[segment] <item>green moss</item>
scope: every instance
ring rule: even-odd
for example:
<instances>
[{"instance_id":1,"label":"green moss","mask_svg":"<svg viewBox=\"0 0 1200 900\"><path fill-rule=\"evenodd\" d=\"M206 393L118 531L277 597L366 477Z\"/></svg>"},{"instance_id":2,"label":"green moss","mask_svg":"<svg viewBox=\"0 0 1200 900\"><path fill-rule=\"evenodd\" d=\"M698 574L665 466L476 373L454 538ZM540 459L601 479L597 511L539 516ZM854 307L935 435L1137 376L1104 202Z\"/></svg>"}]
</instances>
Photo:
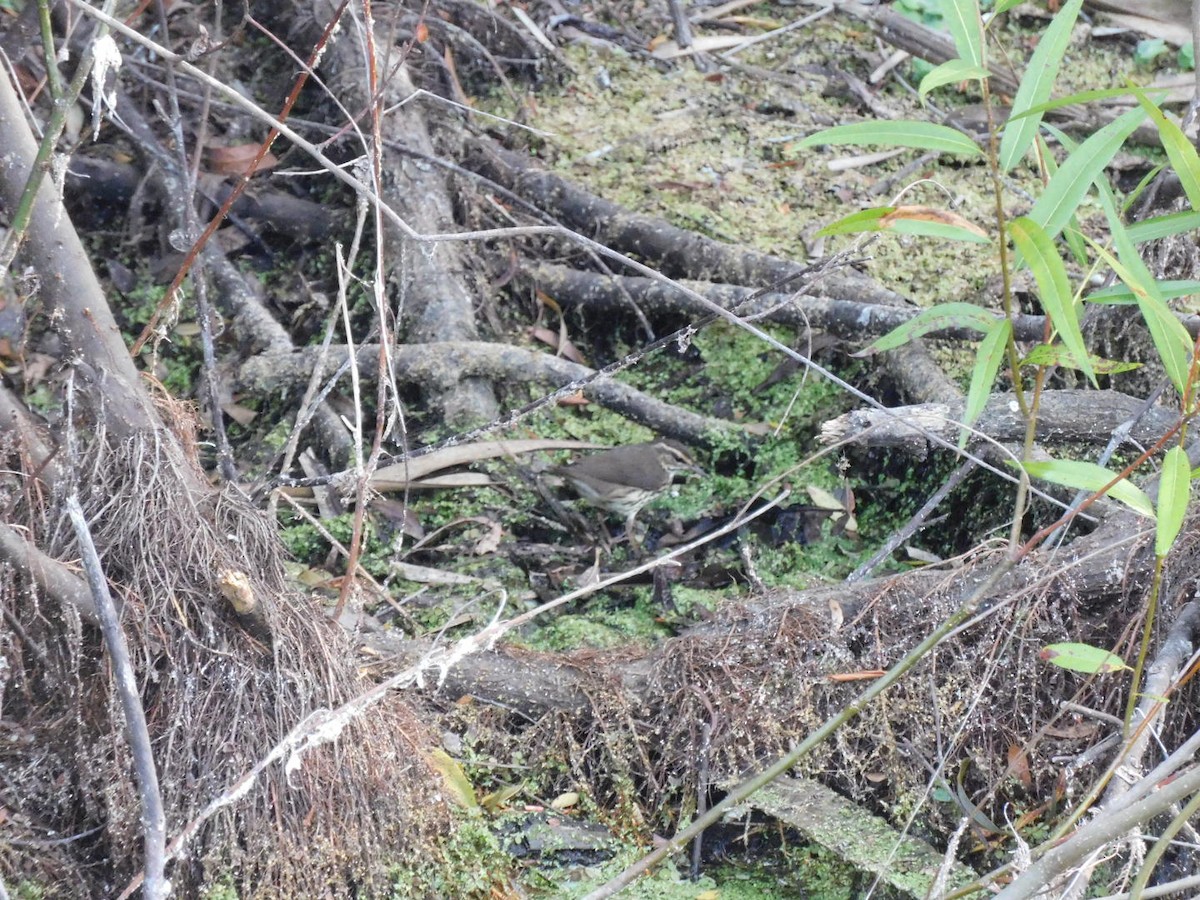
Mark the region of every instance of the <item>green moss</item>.
<instances>
[{"instance_id":1,"label":"green moss","mask_svg":"<svg viewBox=\"0 0 1200 900\"><path fill-rule=\"evenodd\" d=\"M610 596L601 596L593 598L577 611L557 616L523 638L522 643L534 649L547 650L564 650L582 647L605 648L635 644L649 645L671 635L671 630L660 622L663 610L652 602L649 589L637 589L632 592L632 603L616 605Z\"/></svg>"},{"instance_id":2,"label":"green moss","mask_svg":"<svg viewBox=\"0 0 1200 900\"><path fill-rule=\"evenodd\" d=\"M391 873L392 897L396 900L414 900L418 898L486 898L508 895L508 882L513 860L502 850L499 839L481 816L463 814L450 834L423 859L396 866Z\"/></svg>"},{"instance_id":3,"label":"green moss","mask_svg":"<svg viewBox=\"0 0 1200 900\"><path fill-rule=\"evenodd\" d=\"M333 547L317 527L302 520L290 512L281 510L281 521L280 536L289 552L300 562L312 565L321 563ZM391 542L380 534L376 525L368 517L364 522L364 532L361 548L360 563L367 572L376 577L386 577L389 573L389 564L394 557L395 552ZM348 549L351 541L354 517L351 512L336 517L323 520L321 524L327 533Z\"/></svg>"},{"instance_id":4,"label":"green moss","mask_svg":"<svg viewBox=\"0 0 1200 900\"><path fill-rule=\"evenodd\" d=\"M224 878L213 884L205 888L202 893L202 900L239 900L239 894L233 883L232 876L225 876Z\"/></svg>"},{"instance_id":5,"label":"green moss","mask_svg":"<svg viewBox=\"0 0 1200 900\"><path fill-rule=\"evenodd\" d=\"M199 342L199 327L193 319L194 313L186 291L181 289L174 299L177 321L170 327L167 339L156 343L153 337L142 350L142 361L156 363L154 374L173 396L192 396L202 361L202 354ZM143 328L151 322L166 294L166 286L153 283L146 277L126 295L125 302L115 310L120 319L126 342L131 347ZM163 327L170 323L168 310L155 327Z\"/></svg>"},{"instance_id":6,"label":"green moss","mask_svg":"<svg viewBox=\"0 0 1200 900\"><path fill-rule=\"evenodd\" d=\"M666 861L622 891L620 896L647 900L693 900L701 896L719 897L723 900L789 900L798 896L817 900L844 900L864 896L871 884L871 878L839 861L835 855L810 845L786 847L749 866L730 863L718 866L707 865L702 876L694 882L682 870L683 856ZM533 897L580 898L601 886L638 860L644 851L634 846L609 861L596 866L565 868L541 867L524 875L522 881ZM882 885L871 894L881 900L894 900L898 894Z\"/></svg>"}]
</instances>

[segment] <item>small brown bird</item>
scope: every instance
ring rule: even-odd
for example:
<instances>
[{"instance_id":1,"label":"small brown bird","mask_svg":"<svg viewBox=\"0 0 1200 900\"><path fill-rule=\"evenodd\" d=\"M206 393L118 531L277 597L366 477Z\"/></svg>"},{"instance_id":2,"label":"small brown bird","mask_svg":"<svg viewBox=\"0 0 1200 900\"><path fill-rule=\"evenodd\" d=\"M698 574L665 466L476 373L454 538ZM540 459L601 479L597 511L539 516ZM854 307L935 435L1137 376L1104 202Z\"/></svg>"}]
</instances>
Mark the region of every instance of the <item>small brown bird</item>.
<instances>
[{"instance_id":1,"label":"small brown bird","mask_svg":"<svg viewBox=\"0 0 1200 900\"><path fill-rule=\"evenodd\" d=\"M633 542L633 525L637 515L644 506L669 488L676 474L686 472L704 474L685 449L676 442L662 440L623 446L590 455L567 466L555 467L548 470L564 478L582 498L608 511L625 517L626 533Z\"/></svg>"}]
</instances>

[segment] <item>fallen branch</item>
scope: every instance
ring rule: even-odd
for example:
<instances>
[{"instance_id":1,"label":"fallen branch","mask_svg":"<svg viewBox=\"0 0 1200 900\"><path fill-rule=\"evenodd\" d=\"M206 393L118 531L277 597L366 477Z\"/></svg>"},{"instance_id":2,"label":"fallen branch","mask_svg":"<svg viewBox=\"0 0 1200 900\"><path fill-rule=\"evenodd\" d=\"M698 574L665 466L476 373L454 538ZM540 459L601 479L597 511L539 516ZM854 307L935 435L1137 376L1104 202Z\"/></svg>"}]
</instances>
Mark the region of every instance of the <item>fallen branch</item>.
<instances>
[{"instance_id":1,"label":"fallen branch","mask_svg":"<svg viewBox=\"0 0 1200 900\"><path fill-rule=\"evenodd\" d=\"M428 385L451 383L469 375L515 383L550 385L566 394L581 390L587 398L661 433L689 443L705 443L714 433L745 434L745 429L724 420L700 415L666 403L610 378L597 379L595 370L549 354L501 344L482 342L454 342L399 346L392 349L393 373L398 382ZM244 362L237 375L236 386L239 390L274 392L304 384L319 363L319 348L305 348L290 353L266 352ZM376 375L377 345L355 347L354 359L362 378L372 378ZM349 355L346 346L333 346L324 360L324 378L332 375Z\"/></svg>"},{"instance_id":2,"label":"fallen branch","mask_svg":"<svg viewBox=\"0 0 1200 900\"><path fill-rule=\"evenodd\" d=\"M112 663L116 687L124 713L126 737L131 750L141 798L145 864L145 896L154 900L167 897L171 889L165 878L165 815L152 746L134 668L111 594L86 519L74 491L64 501L75 532L99 622Z\"/></svg>"}]
</instances>

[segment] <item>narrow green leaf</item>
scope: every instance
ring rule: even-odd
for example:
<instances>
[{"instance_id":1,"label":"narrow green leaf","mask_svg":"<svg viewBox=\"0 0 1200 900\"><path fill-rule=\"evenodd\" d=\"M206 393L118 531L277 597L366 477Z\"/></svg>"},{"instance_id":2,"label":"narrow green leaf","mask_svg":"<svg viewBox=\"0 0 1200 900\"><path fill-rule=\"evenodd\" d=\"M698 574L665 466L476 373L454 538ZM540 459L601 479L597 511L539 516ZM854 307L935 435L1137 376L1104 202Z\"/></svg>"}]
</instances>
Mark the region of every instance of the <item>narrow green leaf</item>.
<instances>
[{"instance_id":1,"label":"narrow green leaf","mask_svg":"<svg viewBox=\"0 0 1200 900\"><path fill-rule=\"evenodd\" d=\"M1092 383L1096 383L1095 374L1091 368L1078 319L1076 303L1064 265L1052 240L1035 221L1027 217L1021 217L1011 221L1010 230L1016 247L1029 266L1036 280L1042 304L1064 344L1080 365L1080 369Z\"/></svg>"},{"instance_id":2,"label":"narrow green leaf","mask_svg":"<svg viewBox=\"0 0 1200 900\"><path fill-rule=\"evenodd\" d=\"M963 772L960 772L959 783L955 789L955 798L960 807L964 811L974 824L989 834L1005 834L1006 830L992 821L978 806L971 801L966 791L961 785Z\"/></svg>"},{"instance_id":3,"label":"narrow green leaf","mask_svg":"<svg viewBox=\"0 0 1200 900\"><path fill-rule=\"evenodd\" d=\"M989 245L991 240L974 224L957 214L935 208L915 206L879 207L859 211L846 216L822 228L816 235L821 236L869 232L892 231L897 233L945 238Z\"/></svg>"},{"instance_id":4,"label":"narrow green leaf","mask_svg":"<svg viewBox=\"0 0 1200 900\"><path fill-rule=\"evenodd\" d=\"M1059 344L1038 344L1019 362L1023 366L1056 366L1073 369L1081 368L1071 352ZM1089 354L1088 359L1093 371L1098 375L1112 375L1134 370L1141 367L1140 363L1112 360Z\"/></svg>"},{"instance_id":5,"label":"narrow green leaf","mask_svg":"<svg viewBox=\"0 0 1200 900\"><path fill-rule=\"evenodd\" d=\"M953 153L980 158L983 154L981 148L970 137L950 127L933 123L906 121L890 121L886 122L866 122L834 127L809 136L798 143L797 147L801 149L814 146L851 144L861 146L905 147Z\"/></svg>"},{"instance_id":6,"label":"narrow green leaf","mask_svg":"<svg viewBox=\"0 0 1200 900\"><path fill-rule=\"evenodd\" d=\"M889 224L886 229L897 233L962 241L986 245L991 244L990 239L968 228L943 222L938 222L916 219L896 219Z\"/></svg>"},{"instance_id":7,"label":"narrow green leaf","mask_svg":"<svg viewBox=\"0 0 1200 900\"><path fill-rule=\"evenodd\" d=\"M1138 107L1124 114L1089 137L1061 166L1029 213L1029 218L1038 223L1051 238L1056 237L1072 216L1090 187L1128 137L1138 126L1145 117L1145 111Z\"/></svg>"},{"instance_id":8,"label":"narrow green leaf","mask_svg":"<svg viewBox=\"0 0 1200 900\"><path fill-rule=\"evenodd\" d=\"M1155 548L1155 555L1161 557L1168 553L1181 529L1190 499L1190 481L1191 469L1186 452L1181 446L1174 446L1166 453L1160 475L1158 497Z\"/></svg>"},{"instance_id":9,"label":"narrow green leaf","mask_svg":"<svg viewBox=\"0 0 1200 900\"><path fill-rule=\"evenodd\" d=\"M1094 245L1097 252L1132 292L1149 330L1157 352L1167 374L1181 397L1186 394L1186 385L1189 374L1191 351L1190 335L1158 294L1153 278L1146 272L1139 272L1136 265L1128 268L1103 248Z\"/></svg>"},{"instance_id":10,"label":"narrow green leaf","mask_svg":"<svg viewBox=\"0 0 1200 900\"><path fill-rule=\"evenodd\" d=\"M1180 212L1154 217L1129 225L1127 230L1131 241L1136 244L1193 231L1200 229L1200 212L1189 210Z\"/></svg>"},{"instance_id":11,"label":"narrow green leaf","mask_svg":"<svg viewBox=\"0 0 1200 900\"><path fill-rule=\"evenodd\" d=\"M1062 231L1062 236L1077 265L1086 268L1089 262L1086 252L1086 246L1082 238L1077 218L1074 215Z\"/></svg>"},{"instance_id":12,"label":"narrow green leaf","mask_svg":"<svg viewBox=\"0 0 1200 900\"><path fill-rule=\"evenodd\" d=\"M977 354L965 403L964 424L971 425L978 419L986 404L1000 367L1004 360L1009 339L1012 333L1011 320L999 318L981 343ZM965 427L961 431L958 445L960 449L964 449L971 434Z\"/></svg>"},{"instance_id":13,"label":"narrow green leaf","mask_svg":"<svg viewBox=\"0 0 1200 900\"><path fill-rule=\"evenodd\" d=\"M1117 477L1116 473L1091 462L1070 460L1052 460L1048 461L1022 463L1025 469L1031 476L1053 483L1094 493L1102 491ZM1148 496L1124 477L1107 489L1107 495L1150 519L1154 518L1154 508Z\"/></svg>"},{"instance_id":14,"label":"narrow green leaf","mask_svg":"<svg viewBox=\"0 0 1200 900\"><path fill-rule=\"evenodd\" d=\"M1070 105L1084 105L1097 101L1123 97L1132 96L1131 90L1127 88L1109 88L1084 91L1055 99L1010 116L1010 120L1043 114Z\"/></svg>"},{"instance_id":15,"label":"narrow green leaf","mask_svg":"<svg viewBox=\"0 0 1200 900\"><path fill-rule=\"evenodd\" d=\"M1133 88L1142 108L1152 120L1157 128L1171 164L1177 175L1193 210L1200 209L1200 159L1195 148L1176 123L1167 118L1159 107L1148 98L1143 91Z\"/></svg>"},{"instance_id":16,"label":"narrow green leaf","mask_svg":"<svg viewBox=\"0 0 1200 900\"><path fill-rule=\"evenodd\" d=\"M428 760L432 767L441 774L445 785L452 798L466 809L477 809L479 805L474 788L469 778L458 762L449 755L444 749L434 747L428 754Z\"/></svg>"},{"instance_id":17,"label":"narrow green leaf","mask_svg":"<svg viewBox=\"0 0 1200 900\"><path fill-rule=\"evenodd\" d=\"M1127 215L1129 210L1133 208L1146 189L1157 179L1162 170L1167 167L1165 163L1160 163L1149 169L1132 191L1125 194L1120 207L1122 215Z\"/></svg>"},{"instance_id":18,"label":"narrow green leaf","mask_svg":"<svg viewBox=\"0 0 1200 900\"><path fill-rule=\"evenodd\" d=\"M1022 3L1025 0L1000 0L995 4L994 13L997 16Z\"/></svg>"},{"instance_id":19,"label":"narrow green leaf","mask_svg":"<svg viewBox=\"0 0 1200 900\"><path fill-rule=\"evenodd\" d=\"M975 67L984 67L982 24L979 8L978 0L942 0L942 11L946 25L954 39L957 52L960 59Z\"/></svg>"},{"instance_id":20,"label":"narrow green leaf","mask_svg":"<svg viewBox=\"0 0 1200 900\"><path fill-rule=\"evenodd\" d=\"M895 211L895 207L880 207L862 210L848 215L824 227L817 232L817 236L832 236L837 235L881 231L882 227L880 220Z\"/></svg>"},{"instance_id":21,"label":"narrow green leaf","mask_svg":"<svg viewBox=\"0 0 1200 900\"><path fill-rule=\"evenodd\" d=\"M1013 114L1019 115L1046 102L1050 95L1083 0L1069 0L1060 9L1042 35L1026 69L1013 104ZM1037 132L1043 113L1035 113L1014 121L1011 117L1005 128L999 151L1000 170L1007 172L1025 155Z\"/></svg>"},{"instance_id":22,"label":"narrow green leaf","mask_svg":"<svg viewBox=\"0 0 1200 900\"><path fill-rule=\"evenodd\" d=\"M927 333L954 328L964 328L985 333L990 332L998 318L993 314L972 304L958 302L944 304L924 310L912 319L896 328L853 355L857 357L865 357L901 346Z\"/></svg>"},{"instance_id":23,"label":"narrow green leaf","mask_svg":"<svg viewBox=\"0 0 1200 900\"><path fill-rule=\"evenodd\" d=\"M1046 646L1039 653L1040 658L1062 668L1089 674L1101 674L1130 669L1120 657L1108 651L1087 644L1066 642Z\"/></svg>"},{"instance_id":24,"label":"narrow green leaf","mask_svg":"<svg viewBox=\"0 0 1200 900\"><path fill-rule=\"evenodd\" d=\"M974 65L962 59L954 59L939 65L922 78L919 88L919 98L923 104L929 92L944 85L970 80L979 80L989 77L990 73L986 68Z\"/></svg>"},{"instance_id":25,"label":"narrow green leaf","mask_svg":"<svg viewBox=\"0 0 1200 900\"><path fill-rule=\"evenodd\" d=\"M1120 217L1113 192L1105 179L1097 179L1099 200L1108 220L1111 236L1119 257L1119 262L1103 247L1091 241L1098 255L1110 265L1118 276L1134 294L1166 372L1181 397L1185 396L1192 353L1192 338L1163 300L1156 281L1139 255Z\"/></svg>"},{"instance_id":26,"label":"narrow green leaf","mask_svg":"<svg viewBox=\"0 0 1200 900\"><path fill-rule=\"evenodd\" d=\"M1137 302L1137 298L1130 289L1122 284L1116 284L1089 294L1086 299L1088 303L1099 303L1111 305L1133 304ZM1164 301L1194 294L1200 294L1200 280L1171 280L1157 282L1159 295ZM1128 231L1132 235L1133 227Z\"/></svg>"},{"instance_id":27,"label":"narrow green leaf","mask_svg":"<svg viewBox=\"0 0 1200 900\"><path fill-rule=\"evenodd\" d=\"M1089 263L1086 250L1086 246L1081 235L1081 230L1076 216L1073 214L1063 232L1063 236L1077 264L1082 267L1087 267ZM1040 132L1036 137L1040 150L1040 157L1051 179L1059 167ZM1078 145L1069 136L1059 132L1058 137L1060 143L1069 155ZM1043 123L1044 129L1048 131L1058 131L1047 124Z\"/></svg>"}]
</instances>

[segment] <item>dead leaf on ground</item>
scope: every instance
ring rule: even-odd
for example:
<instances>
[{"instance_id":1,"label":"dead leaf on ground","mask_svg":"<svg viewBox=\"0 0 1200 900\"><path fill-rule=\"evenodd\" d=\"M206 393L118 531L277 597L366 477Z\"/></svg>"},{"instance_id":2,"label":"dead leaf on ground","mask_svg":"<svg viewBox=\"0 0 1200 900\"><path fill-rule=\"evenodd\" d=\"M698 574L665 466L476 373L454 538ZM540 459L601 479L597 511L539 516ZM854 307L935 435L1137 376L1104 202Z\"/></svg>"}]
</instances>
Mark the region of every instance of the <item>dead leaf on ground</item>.
<instances>
[{"instance_id":1,"label":"dead leaf on ground","mask_svg":"<svg viewBox=\"0 0 1200 900\"><path fill-rule=\"evenodd\" d=\"M371 486L377 490L398 490L418 482L432 474L446 469L496 458L515 456L537 451L567 449L597 449L605 446L591 442L562 440L523 439L507 441L489 441L451 446L401 462L379 468L371 477Z\"/></svg>"},{"instance_id":2,"label":"dead leaf on ground","mask_svg":"<svg viewBox=\"0 0 1200 900\"><path fill-rule=\"evenodd\" d=\"M245 175L253 163L260 149L260 144L224 145L210 145L205 148L207 167L213 173L224 175ZM278 165L278 158L268 151L250 174L270 170Z\"/></svg>"},{"instance_id":3,"label":"dead leaf on ground","mask_svg":"<svg viewBox=\"0 0 1200 900\"><path fill-rule=\"evenodd\" d=\"M554 349L558 355L581 365L587 364L584 356L567 337L552 329L540 326L531 326L528 330L529 335L536 340L541 342Z\"/></svg>"}]
</instances>

